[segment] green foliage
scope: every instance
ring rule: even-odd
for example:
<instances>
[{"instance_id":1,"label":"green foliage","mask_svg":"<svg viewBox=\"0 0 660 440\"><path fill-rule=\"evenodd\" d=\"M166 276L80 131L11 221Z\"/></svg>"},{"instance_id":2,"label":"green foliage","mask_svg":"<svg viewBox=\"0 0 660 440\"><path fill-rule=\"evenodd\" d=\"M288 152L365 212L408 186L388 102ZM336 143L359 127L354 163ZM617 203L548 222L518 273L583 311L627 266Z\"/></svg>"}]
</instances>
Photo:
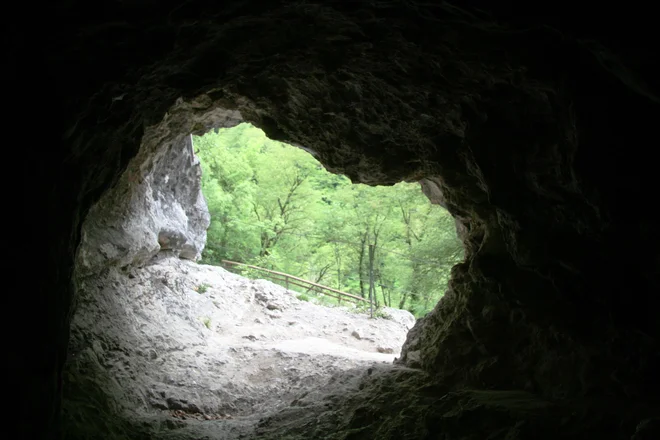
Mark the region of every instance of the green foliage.
<instances>
[{"instance_id":1,"label":"green foliage","mask_svg":"<svg viewBox=\"0 0 660 440\"><path fill-rule=\"evenodd\" d=\"M209 329L211 329L211 322L210 318L206 317L202 317L201 320L204 325Z\"/></svg>"},{"instance_id":2,"label":"green foliage","mask_svg":"<svg viewBox=\"0 0 660 440\"><path fill-rule=\"evenodd\" d=\"M206 292L210 286L207 284L202 284L198 286L194 289L200 294L202 294Z\"/></svg>"},{"instance_id":3,"label":"green foliage","mask_svg":"<svg viewBox=\"0 0 660 440\"><path fill-rule=\"evenodd\" d=\"M296 298L302 301L310 301L310 297L307 294L301 293L297 295L296 294Z\"/></svg>"},{"instance_id":4,"label":"green foliage","mask_svg":"<svg viewBox=\"0 0 660 440\"><path fill-rule=\"evenodd\" d=\"M364 302L360 302L355 304L355 305L351 310L356 313L369 313L370 311L370 307L369 303Z\"/></svg>"},{"instance_id":5,"label":"green foliage","mask_svg":"<svg viewBox=\"0 0 660 440\"><path fill-rule=\"evenodd\" d=\"M202 262L217 265L224 259L241 262L287 273L367 298L369 294L369 244L374 245L375 304L408 309L418 317L430 311L445 292L451 267L463 259L463 247L456 235L454 220L442 207L430 204L417 183L402 183L389 187L374 187L352 183L344 176L331 174L310 155L301 149L268 139L262 131L246 123L233 128L219 130L194 139L196 154L200 157L202 168L202 188L212 218ZM337 305L337 300L292 287L318 303ZM259 273L250 269L240 269L245 276L260 277Z\"/></svg>"},{"instance_id":6,"label":"green foliage","mask_svg":"<svg viewBox=\"0 0 660 440\"><path fill-rule=\"evenodd\" d=\"M370 304L365 302L360 302L350 309L352 312L360 314L371 314ZM380 306L374 306L373 313L373 318L390 319L391 321L392 317Z\"/></svg>"},{"instance_id":7,"label":"green foliage","mask_svg":"<svg viewBox=\"0 0 660 440\"><path fill-rule=\"evenodd\" d=\"M313 296L313 301L314 303L328 307L335 307L338 305L338 301L335 298L320 294Z\"/></svg>"},{"instance_id":8,"label":"green foliage","mask_svg":"<svg viewBox=\"0 0 660 440\"><path fill-rule=\"evenodd\" d=\"M374 310L373 318L387 319L391 320L392 319L390 315L386 313L383 309L379 308L376 310Z\"/></svg>"}]
</instances>

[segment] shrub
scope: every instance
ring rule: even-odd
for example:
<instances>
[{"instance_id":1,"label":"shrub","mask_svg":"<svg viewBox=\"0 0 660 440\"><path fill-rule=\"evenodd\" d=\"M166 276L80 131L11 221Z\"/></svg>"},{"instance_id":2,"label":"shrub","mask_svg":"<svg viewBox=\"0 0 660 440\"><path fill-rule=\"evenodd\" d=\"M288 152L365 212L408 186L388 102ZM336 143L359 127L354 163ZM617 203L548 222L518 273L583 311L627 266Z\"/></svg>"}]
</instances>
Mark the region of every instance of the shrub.
<instances>
[{"instance_id":1,"label":"shrub","mask_svg":"<svg viewBox=\"0 0 660 440\"><path fill-rule=\"evenodd\" d=\"M374 318L381 318L385 319L392 320L392 317L387 313L383 310L379 308L374 310Z\"/></svg>"}]
</instances>

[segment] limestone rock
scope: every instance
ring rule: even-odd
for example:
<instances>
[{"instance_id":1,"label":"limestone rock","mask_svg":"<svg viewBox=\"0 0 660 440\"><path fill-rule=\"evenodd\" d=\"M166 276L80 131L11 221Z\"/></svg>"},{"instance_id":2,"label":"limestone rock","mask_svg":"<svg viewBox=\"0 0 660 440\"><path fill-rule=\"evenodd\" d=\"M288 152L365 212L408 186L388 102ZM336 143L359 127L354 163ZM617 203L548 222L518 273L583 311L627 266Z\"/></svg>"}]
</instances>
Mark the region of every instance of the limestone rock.
<instances>
[{"instance_id":1,"label":"limestone rock","mask_svg":"<svg viewBox=\"0 0 660 440\"><path fill-rule=\"evenodd\" d=\"M399 323L407 329L409 330L416 324L416 320L413 314L406 310L399 309L387 307L382 307L381 311L390 319L395 321Z\"/></svg>"},{"instance_id":2,"label":"limestone rock","mask_svg":"<svg viewBox=\"0 0 660 440\"><path fill-rule=\"evenodd\" d=\"M375 362L392 362L395 350L379 350L389 341L398 351L405 338L405 326L390 320L375 320L340 307L329 308L302 301L299 307L284 307L270 311L269 304L285 305L297 300L284 288L264 280L249 280L218 267L207 266L183 260L170 253L161 253L143 266L124 270L111 266L101 273L79 278L79 304L72 323L71 356L67 364L65 405L69 429L81 433L80 419L87 425L101 426L104 420L115 420L113 429L118 429L125 422L140 426L152 418L162 418L164 424L171 424L171 415L186 422L172 425L178 429L195 427L190 420L226 420L225 413L240 421L275 411L313 385L322 383L337 372L359 366L367 367ZM369 327L380 339L376 342L341 339L340 330L345 323ZM105 402L99 412L89 413L84 409L99 401ZM210 286L203 295L194 289L201 285ZM276 313L281 319L266 319Z\"/></svg>"},{"instance_id":3,"label":"limestone rock","mask_svg":"<svg viewBox=\"0 0 660 440\"><path fill-rule=\"evenodd\" d=\"M83 226L81 243L76 266L79 276L87 275L106 267L144 264L160 251L168 251L182 258L194 260L199 259L206 240L206 231L210 222L210 217L201 189L201 170L198 159L192 154L191 136L180 136L161 145L162 138L146 136L140 152L129 164L128 168L116 186L105 194L90 211Z\"/></svg>"}]
</instances>

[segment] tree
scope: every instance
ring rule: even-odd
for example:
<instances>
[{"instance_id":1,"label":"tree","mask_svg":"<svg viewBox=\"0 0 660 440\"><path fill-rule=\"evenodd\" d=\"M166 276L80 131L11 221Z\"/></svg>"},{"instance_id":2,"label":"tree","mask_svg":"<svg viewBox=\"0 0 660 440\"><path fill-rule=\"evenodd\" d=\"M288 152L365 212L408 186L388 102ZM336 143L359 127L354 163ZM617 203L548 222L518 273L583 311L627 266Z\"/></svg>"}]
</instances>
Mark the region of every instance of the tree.
<instances>
[{"instance_id":1,"label":"tree","mask_svg":"<svg viewBox=\"0 0 660 440\"><path fill-rule=\"evenodd\" d=\"M442 207L431 205L417 183L402 183L388 187L374 187L352 183L344 176L331 174L309 154L301 149L270 140L263 132L247 123L233 128L219 130L194 139L195 150L202 163L202 187L212 218L202 262L217 264L224 258L275 269L366 297L368 290L368 247L374 245L374 274L377 290L376 300L380 303L407 309L419 316L430 310L445 291L451 266L462 259L462 245L456 236L453 218Z\"/></svg>"}]
</instances>

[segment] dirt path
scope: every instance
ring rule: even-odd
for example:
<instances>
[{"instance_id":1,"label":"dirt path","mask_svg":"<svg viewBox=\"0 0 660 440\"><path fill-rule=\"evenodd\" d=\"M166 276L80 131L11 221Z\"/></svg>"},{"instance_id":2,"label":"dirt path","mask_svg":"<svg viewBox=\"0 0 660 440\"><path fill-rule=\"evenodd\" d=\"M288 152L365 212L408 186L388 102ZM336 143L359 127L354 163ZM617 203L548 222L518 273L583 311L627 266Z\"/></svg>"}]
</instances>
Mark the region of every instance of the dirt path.
<instances>
[{"instance_id":1,"label":"dirt path","mask_svg":"<svg viewBox=\"0 0 660 440\"><path fill-rule=\"evenodd\" d=\"M296 293L264 280L250 280L216 267L202 265L174 258L163 258L147 266L126 271L112 271L87 282L88 296L78 306L85 311L77 315L72 328L80 341L95 341L91 344L74 346L74 355L81 368L94 367L93 379L100 384L111 383L119 406L129 404L126 408L140 424L145 420L162 427L153 438L234 438L258 419L288 405L305 392L328 381L335 374L345 370L392 362L399 352L414 318L407 312L390 310L391 319L375 318L345 307L326 307L297 299Z\"/></svg>"},{"instance_id":2,"label":"dirt path","mask_svg":"<svg viewBox=\"0 0 660 440\"><path fill-rule=\"evenodd\" d=\"M312 355L316 355L323 354L331 356L344 357L351 359L380 362L392 362L396 356L392 354L377 353L365 351L342 345L320 338L309 337L304 339L292 340L286 340L271 346L275 349L288 352L304 353Z\"/></svg>"}]
</instances>

